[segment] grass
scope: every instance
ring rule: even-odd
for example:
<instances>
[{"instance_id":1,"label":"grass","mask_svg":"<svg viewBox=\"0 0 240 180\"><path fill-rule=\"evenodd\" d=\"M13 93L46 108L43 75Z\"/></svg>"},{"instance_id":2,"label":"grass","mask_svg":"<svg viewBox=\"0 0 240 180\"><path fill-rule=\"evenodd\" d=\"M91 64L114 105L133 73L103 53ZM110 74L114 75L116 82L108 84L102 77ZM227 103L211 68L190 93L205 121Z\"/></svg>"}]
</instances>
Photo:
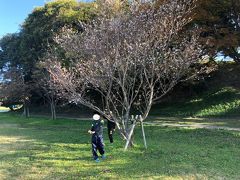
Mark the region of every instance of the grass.
<instances>
[{"instance_id":1,"label":"grass","mask_svg":"<svg viewBox=\"0 0 240 180\"><path fill-rule=\"evenodd\" d=\"M9 111L9 108L1 106L0 107L0 112Z\"/></svg>"},{"instance_id":2,"label":"grass","mask_svg":"<svg viewBox=\"0 0 240 180\"><path fill-rule=\"evenodd\" d=\"M170 128L155 126L146 126L145 130L147 135L148 147L147 151L143 148L141 134L138 126L134 137L136 144L135 148L123 153L123 142L116 133L114 146L110 146L105 136L107 159L97 164L92 160L91 153L90 136L86 133L92 123L88 121L82 121L59 119L54 121L46 118L32 118L26 119L6 113L0 113L0 179L240 179L240 155L240 132L218 130Z\"/></svg>"},{"instance_id":3,"label":"grass","mask_svg":"<svg viewBox=\"0 0 240 180\"><path fill-rule=\"evenodd\" d=\"M235 117L240 117L240 90L232 87L225 87L223 88L219 88L212 90L209 92L203 92L200 96L196 97L182 101L183 102L176 102L166 103L155 106L151 112L151 115L178 116L182 116L187 117L185 116L200 117L230 117L228 116Z\"/></svg>"}]
</instances>

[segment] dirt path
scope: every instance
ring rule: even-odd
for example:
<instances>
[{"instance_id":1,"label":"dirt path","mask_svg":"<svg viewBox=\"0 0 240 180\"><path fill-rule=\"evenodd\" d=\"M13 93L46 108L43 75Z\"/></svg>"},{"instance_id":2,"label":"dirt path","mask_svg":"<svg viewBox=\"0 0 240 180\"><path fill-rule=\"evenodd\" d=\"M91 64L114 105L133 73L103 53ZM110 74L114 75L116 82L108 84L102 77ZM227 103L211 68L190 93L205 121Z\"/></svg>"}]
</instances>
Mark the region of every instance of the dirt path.
<instances>
[{"instance_id":1,"label":"dirt path","mask_svg":"<svg viewBox=\"0 0 240 180\"><path fill-rule=\"evenodd\" d=\"M236 119L228 118L202 118L188 118L168 117L152 117L150 116L147 121L144 122L144 124L149 125L154 125L164 127L171 127L190 128L196 128L215 129L220 129L229 130L240 131L240 126L232 127L233 126L231 123L231 126L215 125L216 124L220 122L224 122L226 124L229 122L235 123L235 120L238 124L240 122L240 118L234 118ZM62 115L61 115L56 118L70 119L73 120L92 120L90 116L88 117L70 117ZM34 117L45 117L50 118L49 116L45 115L31 115Z\"/></svg>"},{"instance_id":2,"label":"dirt path","mask_svg":"<svg viewBox=\"0 0 240 180\"><path fill-rule=\"evenodd\" d=\"M182 124L172 123L168 123L152 122L146 122L143 124L156 125L166 127L175 127L190 128L198 128L213 129L220 129L229 130L240 131L240 128L235 128L223 126L216 126L201 124L197 123L189 124Z\"/></svg>"}]
</instances>

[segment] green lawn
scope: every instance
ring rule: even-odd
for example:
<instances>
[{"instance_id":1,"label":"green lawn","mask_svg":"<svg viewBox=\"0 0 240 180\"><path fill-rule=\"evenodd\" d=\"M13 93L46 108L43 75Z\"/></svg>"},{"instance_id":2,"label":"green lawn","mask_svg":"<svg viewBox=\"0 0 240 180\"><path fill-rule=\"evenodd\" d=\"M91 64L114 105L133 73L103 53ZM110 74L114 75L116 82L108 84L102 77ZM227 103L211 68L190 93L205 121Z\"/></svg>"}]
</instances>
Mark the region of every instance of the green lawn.
<instances>
[{"instance_id":1,"label":"green lawn","mask_svg":"<svg viewBox=\"0 0 240 180\"><path fill-rule=\"evenodd\" d=\"M139 126L134 136L136 143L136 147L126 152L123 152L123 142L115 133L116 141L114 146L110 146L105 135L106 152L108 158L98 164L93 161L91 155L90 136L86 133L92 122L86 121L66 120L62 119L54 121L49 119L39 118L34 118L26 119L6 113L0 113L0 179L105 179L209 179L240 179L240 132L217 130L195 129L184 129L153 126L147 126L146 131L149 149L144 151Z\"/></svg>"}]
</instances>

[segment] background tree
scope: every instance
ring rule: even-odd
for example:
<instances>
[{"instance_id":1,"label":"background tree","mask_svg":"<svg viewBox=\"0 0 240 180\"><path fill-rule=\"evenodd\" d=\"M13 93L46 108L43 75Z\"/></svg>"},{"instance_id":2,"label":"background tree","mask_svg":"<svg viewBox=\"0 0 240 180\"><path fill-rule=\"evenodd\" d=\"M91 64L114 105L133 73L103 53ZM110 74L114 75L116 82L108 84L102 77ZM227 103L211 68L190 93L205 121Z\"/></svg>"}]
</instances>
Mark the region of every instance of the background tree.
<instances>
[{"instance_id":1,"label":"background tree","mask_svg":"<svg viewBox=\"0 0 240 180\"><path fill-rule=\"evenodd\" d=\"M11 108L13 104L14 105L19 104L23 104L24 110L24 114L27 118L28 117L30 116L29 111L30 97L31 85L26 83L24 79L24 77L21 71L21 70L15 68L14 70L12 67L11 71L8 71L4 73L3 81L1 82L0 97L3 103L3 105L8 106Z\"/></svg>"},{"instance_id":2,"label":"background tree","mask_svg":"<svg viewBox=\"0 0 240 180\"><path fill-rule=\"evenodd\" d=\"M35 88L34 88L36 93L41 97L45 99L48 103L50 107L51 113L51 117L54 121L55 120L57 116L56 113L56 106L59 99L56 89L50 75L49 74L44 67L43 69L41 64L40 62L38 69L34 71L33 79Z\"/></svg>"},{"instance_id":3,"label":"background tree","mask_svg":"<svg viewBox=\"0 0 240 180\"><path fill-rule=\"evenodd\" d=\"M236 62L240 63L240 54L238 49L240 46L240 0L196 0L195 3L197 7L191 14L191 18L193 19L185 28L190 29L196 26L198 26L201 33L199 40L203 46L204 49L207 50L209 56L216 57L220 53L225 56L229 56ZM167 0L157 0L157 7L159 7Z\"/></svg>"},{"instance_id":4,"label":"background tree","mask_svg":"<svg viewBox=\"0 0 240 180\"><path fill-rule=\"evenodd\" d=\"M61 35L55 39L67 53L74 55L75 60L71 67L67 68L62 68L61 63L57 60L53 66L46 66L62 95L71 102L84 105L115 121L120 132L123 138L127 140L127 147L129 141L132 145L131 136L134 129L134 125L129 128L130 118L130 114L137 111L142 114L142 120L146 120L153 103L161 98L165 95L179 82L195 76L206 70L205 68L194 68L196 64L199 64L201 52L194 34L183 38L179 33L185 25L189 23L190 19L188 18L194 6L193 1L189 0L180 1L175 0L165 2L158 10L153 6L147 10L141 10L140 5L134 4L129 14L121 13L112 18L102 17L90 25L86 25L83 33L79 34L70 29L64 29ZM88 96L92 91L98 94L104 99L103 105L98 103ZM106 107L107 111L103 112ZM53 57L48 61L52 61ZM111 118L109 115L111 111Z\"/></svg>"},{"instance_id":5,"label":"background tree","mask_svg":"<svg viewBox=\"0 0 240 180\"><path fill-rule=\"evenodd\" d=\"M21 63L20 60L21 53L20 48L21 38L19 33L14 33L12 34L8 34L1 39L0 40L0 69L3 69L7 67L8 69L12 67L16 67L20 66Z\"/></svg>"},{"instance_id":6,"label":"background tree","mask_svg":"<svg viewBox=\"0 0 240 180\"><path fill-rule=\"evenodd\" d=\"M60 0L56 1L53 1L46 4L42 7L35 8L33 12L29 15L25 21L22 26L22 30L21 30L23 38L21 42L22 48L21 50L24 55L24 62L26 62L26 70L31 70L47 51L51 47L57 47L53 40L54 34L58 32L64 26L70 26L78 31L82 31L81 23L89 21L93 19L96 14L95 9L92 3L79 3L75 0ZM61 51L59 48L59 54ZM64 53L61 54L64 56Z\"/></svg>"},{"instance_id":7,"label":"background tree","mask_svg":"<svg viewBox=\"0 0 240 180\"><path fill-rule=\"evenodd\" d=\"M240 46L240 0L198 0L197 3L198 9L197 7L194 13L194 20L192 24L196 24L200 27L201 31L201 36L200 40L207 50L210 56L216 56L220 52L225 56L229 56L236 62L240 63L240 54L238 50Z\"/></svg>"}]
</instances>

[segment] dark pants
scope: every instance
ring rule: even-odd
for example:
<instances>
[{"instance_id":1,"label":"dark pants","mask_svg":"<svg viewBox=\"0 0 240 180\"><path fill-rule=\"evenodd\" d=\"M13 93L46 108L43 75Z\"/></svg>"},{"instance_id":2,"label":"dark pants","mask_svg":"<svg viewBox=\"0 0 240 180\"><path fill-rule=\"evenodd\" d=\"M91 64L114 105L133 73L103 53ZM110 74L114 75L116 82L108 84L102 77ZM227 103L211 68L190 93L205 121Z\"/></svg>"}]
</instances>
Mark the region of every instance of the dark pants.
<instances>
[{"instance_id":1,"label":"dark pants","mask_svg":"<svg viewBox=\"0 0 240 180\"><path fill-rule=\"evenodd\" d=\"M97 149L101 155L103 155L105 151L104 151L103 136L101 135L93 135L92 138L92 151L94 160L95 160L98 158Z\"/></svg>"},{"instance_id":2,"label":"dark pants","mask_svg":"<svg viewBox=\"0 0 240 180\"><path fill-rule=\"evenodd\" d=\"M108 134L110 142L111 143L113 143L113 135L115 128L116 125L115 122L108 120L107 122Z\"/></svg>"},{"instance_id":3,"label":"dark pants","mask_svg":"<svg viewBox=\"0 0 240 180\"><path fill-rule=\"evenodd\" d=\"M108 129L108 134L110 142L111 143L113 143L113 134L114 130L112 129Z\"/></svg>"}]
</instances>

